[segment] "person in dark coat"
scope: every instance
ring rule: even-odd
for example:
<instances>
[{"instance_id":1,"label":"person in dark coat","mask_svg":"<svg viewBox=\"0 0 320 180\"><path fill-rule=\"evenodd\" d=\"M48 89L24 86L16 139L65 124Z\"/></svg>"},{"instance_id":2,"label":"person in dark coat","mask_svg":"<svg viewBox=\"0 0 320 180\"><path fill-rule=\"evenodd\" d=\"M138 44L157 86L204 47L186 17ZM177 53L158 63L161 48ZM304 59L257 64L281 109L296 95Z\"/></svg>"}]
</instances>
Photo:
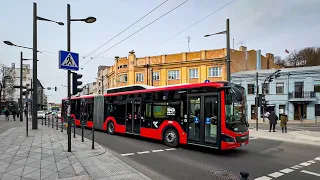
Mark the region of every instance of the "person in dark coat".
<instances>
[{"instance_id":1,"label":"person in dark coat","mask_svg":"<svg viewBox=\"0 0 320 180\"><path fill-rule=\"evenodd\" d=\"M12 112L13 119L15 122L16 118L17 113L15 109L13 109Z\"/></svg>"},{"instance_id":2,"label":"person in dark coat","mask_svg":"<svg viewBox=\"0 0 320 180\"><path fill-rule=\"evenodd\" d=\"M10 113L8 109L5 109L4 113L5 115L6 121L9 121L9 117Z\"/></svg>"},{"instance_id":3,"label":"person in dark coat","mask_svg":"<svg viewBox=\"0 0 320 180\"><path fill-rule=\"evenodd\" d=\"M273 132L277 132L275 131L275 127L277 123L278 118L274 111L272 111L269 115L268 117L270 126L270 127L269 131L270 133L272 128Z\"/></svg>"}]
</instances>

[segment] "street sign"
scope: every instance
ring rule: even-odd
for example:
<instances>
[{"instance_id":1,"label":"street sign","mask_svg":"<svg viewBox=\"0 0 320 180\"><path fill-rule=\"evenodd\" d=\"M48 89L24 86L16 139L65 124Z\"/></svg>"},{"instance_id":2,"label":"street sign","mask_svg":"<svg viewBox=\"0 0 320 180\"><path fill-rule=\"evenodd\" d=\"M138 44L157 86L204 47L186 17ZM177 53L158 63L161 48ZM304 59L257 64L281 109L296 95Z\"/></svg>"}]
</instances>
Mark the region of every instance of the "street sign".
<instances>
[{"instance_id":1,"label":"street sign","mask_svg":"<svg viewBox=\"0 0 320 180\"><path fill-rule=\"evenodd\" d=\"M79 70L79 54L77 53L65 51L60 50L59 53L59 69L61 69L77 71Z\"/></svg>"}]
</instances>

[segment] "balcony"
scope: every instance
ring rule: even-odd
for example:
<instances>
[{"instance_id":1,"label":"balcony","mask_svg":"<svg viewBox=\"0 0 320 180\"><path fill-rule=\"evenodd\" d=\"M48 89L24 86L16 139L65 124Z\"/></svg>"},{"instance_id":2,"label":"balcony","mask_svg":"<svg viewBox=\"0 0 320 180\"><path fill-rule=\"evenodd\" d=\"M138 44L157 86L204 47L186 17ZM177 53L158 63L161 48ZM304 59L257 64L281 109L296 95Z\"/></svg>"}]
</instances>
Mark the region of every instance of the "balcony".
<instances>
[{"instance_id":1,"label":"balcony","mask_svg":"<svg viewBox=\"0 0 320 180\"><path fill-rule=\"evenodd\" d=\"M289 99L297 99L302 100L300 99L311 100L315 100L316 98L316 93L313 91L304 91L302 92L289 92Z\"/></svg>"}]
</instances>

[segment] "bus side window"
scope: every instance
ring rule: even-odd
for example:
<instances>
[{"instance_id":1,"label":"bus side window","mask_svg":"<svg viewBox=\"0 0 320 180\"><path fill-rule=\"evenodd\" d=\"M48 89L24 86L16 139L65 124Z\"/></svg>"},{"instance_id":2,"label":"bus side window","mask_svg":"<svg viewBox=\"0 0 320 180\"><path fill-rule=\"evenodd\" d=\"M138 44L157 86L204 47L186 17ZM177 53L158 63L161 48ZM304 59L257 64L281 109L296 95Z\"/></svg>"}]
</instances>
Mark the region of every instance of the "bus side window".
<instances>
[{"instance_id":1,"label":"bus side window","mask_svg":"<svg viewBox=\"0 0 320 180\"><path fill-rule=\"evenodd\" d=\"M90 102L87 104L88 108L88 121L93 121L93 104L94 103Z\"/></svg>"},{"instance_id":2,"label":"bus side window","mask_svg":"<svg viewBox=\"0 0 320 180\"><path fill-rule=\"evenodd\" d=\"M82 100L78 99L74 101L75 103L74 114L77 120L78 119L79 121L80 117L80 110L81 104L80 106L81 101Z\"/></svg>"}]
</instances>

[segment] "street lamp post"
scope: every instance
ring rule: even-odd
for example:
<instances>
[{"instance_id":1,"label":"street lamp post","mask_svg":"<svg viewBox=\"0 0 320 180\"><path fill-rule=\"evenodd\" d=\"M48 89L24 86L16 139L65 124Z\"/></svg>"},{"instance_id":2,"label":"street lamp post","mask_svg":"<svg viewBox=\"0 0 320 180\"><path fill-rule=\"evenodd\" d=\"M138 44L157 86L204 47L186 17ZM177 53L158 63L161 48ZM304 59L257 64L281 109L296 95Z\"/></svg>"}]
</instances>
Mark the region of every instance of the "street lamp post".
<instances>
[{"instance_id":1,"label":"street lamp post","mask_svg":"<svg viewBox=\"0 0 320 180\"><path fill-rule=\"evenodd\" d=\"M231 76L230 61L231 63L230 57L231 59L230 54L230 32L229 19L227 19L226 22L226 31L224 31L212 34L205 35L204 37L207 37L220 34L226 34L226 50L227 48L226 57L227 73L227 81L231 82Z\"/></svg>"},{"instance_id":2,"label":"street lamp post","mask_svg":"<svg viewBox=\"0 0 320 180\"><path fill-rule=\"evenodd\" d=\"M95 17L89 17L85 19L71 19L70 4L67 4L67 51L71 52L71 21L83 21L87 23L93 23L97 20L96 19ZM68 70L67 75L67 80L68 92L67 90L68 96L67 94L68 99L69 107L71 106L71 72L72 71ZM68 134L68 152L71 152L71 123L70 112L67 113L68 117L68 130L67 128ZM68 108L68 112L70 109L72 108Z\"/></svg>"},{"instance_id":3,"label":"street lamp post","mask_svg":"<svg viewBox=\"0 0 320 180\"><path fill-rule=\"evenodd\" d=\"M32 114L32 129L38 129L37 114L37 94L38 96L37 89L38 85L37 76L37 53L41 51L38 51L37 48L37 20L52 22L62 26L64 25L64 23L55 21L37 16L37 4L35 3L33 3L33 48L22 46L16 45L12 43L9 41L4 41L4 43L10 46L14 46L22 48L29 49L33 50L33 81L32 85L35 90L33 93L32 106L33 107Z\"/></svg>"},{"instance_id":4,"label":"street lamp post","mask_svg":"<svg viewBox=\"0 0 320 180\"><path fill-rule=\"evenodd\" d=\"M19 103L20 107L20 121L23 121L23 112L21 108L23 107L22 95L23 87L23 61L32 60L34 59L24 59L23 56L23 52L20 52L20 99Z\"/></svg>"}]
</instances>

